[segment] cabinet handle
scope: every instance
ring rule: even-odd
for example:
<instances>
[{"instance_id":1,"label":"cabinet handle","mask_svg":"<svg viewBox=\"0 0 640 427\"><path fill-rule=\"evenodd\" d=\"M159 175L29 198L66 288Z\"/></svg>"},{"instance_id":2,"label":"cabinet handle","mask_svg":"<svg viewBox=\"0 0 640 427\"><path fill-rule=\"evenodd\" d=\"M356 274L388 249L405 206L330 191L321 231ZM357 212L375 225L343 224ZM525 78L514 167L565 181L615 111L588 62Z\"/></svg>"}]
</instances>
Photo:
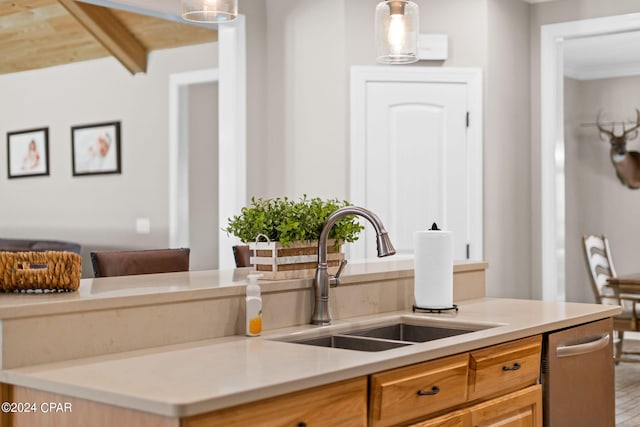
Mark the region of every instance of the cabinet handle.
<instances>
[{"instance_id":1,"label":"cabinet handle","mask_svg":"<svg viewBox=\"0 0 640 427\"><path fill-rule=\"evenodd\" d=\"M297 425L297 427L307 427L307 423L305 422L299 422Z\"/></svg>"},{"instance_id":2,"label":"cabinet handle","mask_svg":"<svg viewBox=\"0 0 640 427\"><path fill-rule=\"evenodd\" d=\"M504 371L515 371L520 369L521 365L517 362L515 362L511 367L507 366L503 366L502 369Z\"/></svg>"},{"instance_id":3,"label":"cabinet handle","mask_svg":"<svg viewBox=\"0 0 640 427\"><path fill-rule=\"evenodd\" d=\"M438 394L440 390L438 386L433 386L430 390L424 391L426 390L418 390L417 395L422 396L434 395Z\"/></svg>"},{"instance_id":4,"label":"cabinet handle","mask_svg":"<svg viewBox=\"0 0 640 427\"><path fill-rule=\"evenodd\" d=\"M589 353L594 352L606 347L609 343L610 339L609 332L599 337L597 337L593 340L589 342L581 344L564 346L558 346L556 349L556 353L557 357L564 357L575 356Z\"/></svg>"}]
</instances>

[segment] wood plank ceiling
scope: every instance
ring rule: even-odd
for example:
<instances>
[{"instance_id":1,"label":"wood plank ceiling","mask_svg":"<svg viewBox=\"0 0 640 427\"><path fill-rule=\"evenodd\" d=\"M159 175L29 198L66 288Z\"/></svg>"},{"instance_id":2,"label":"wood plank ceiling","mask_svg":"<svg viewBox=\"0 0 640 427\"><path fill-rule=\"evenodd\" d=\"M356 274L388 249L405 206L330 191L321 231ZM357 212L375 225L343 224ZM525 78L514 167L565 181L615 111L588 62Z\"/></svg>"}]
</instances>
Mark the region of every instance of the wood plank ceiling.
<instances>
[{"instance_id":1,"label":"wood plank ceiling","mask_svg":"<svg viewBox=\"0 0 640 427\"><path fill-rule=\"evenodd\" d=\"M217 32L211 29L92 5L71 0L0 0L0 74L12 73L107 57L114 56L133 74L146 71L148 53L155 50L217 41Z\"/></svg>"}]
</instances>

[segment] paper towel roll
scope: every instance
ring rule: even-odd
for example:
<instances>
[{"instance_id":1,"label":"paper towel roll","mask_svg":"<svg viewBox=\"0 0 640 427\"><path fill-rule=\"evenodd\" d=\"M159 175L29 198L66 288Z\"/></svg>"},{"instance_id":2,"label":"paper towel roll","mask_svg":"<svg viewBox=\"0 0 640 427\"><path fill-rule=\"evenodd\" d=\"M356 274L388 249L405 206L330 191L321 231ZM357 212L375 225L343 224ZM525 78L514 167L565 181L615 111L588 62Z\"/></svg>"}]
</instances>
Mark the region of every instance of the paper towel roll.
<instances>
[{"instance_id":1,"label":"paper towel roll","mask_svg":"<svg viewBox=\"0 0 640 427\"><path fill-rule=\"evenodd\" d=\"M414 294L417 307L438 309L443 308L451 308L453 304L453 233L449 231L435 230L427 230L414 233Z\"/></svg>"}]
</instances>

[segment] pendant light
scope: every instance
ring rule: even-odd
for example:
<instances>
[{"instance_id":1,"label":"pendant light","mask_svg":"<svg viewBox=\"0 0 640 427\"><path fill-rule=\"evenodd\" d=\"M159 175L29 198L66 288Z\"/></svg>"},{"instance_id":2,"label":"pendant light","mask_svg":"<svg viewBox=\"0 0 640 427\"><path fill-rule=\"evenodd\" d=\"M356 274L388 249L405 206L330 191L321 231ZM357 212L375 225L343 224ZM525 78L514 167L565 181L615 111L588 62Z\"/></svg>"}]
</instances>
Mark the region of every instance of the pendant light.
<instances>
[{"instance_id":1,"label":"pendant light","mask_svg":"<svg viewBox=\"0 0 640 427\"><path fill-rule=\"evenodd\" d=\"M208 23L222 23L231 21L237 18L237 0L182 0L183 11L182 15L185 20Z\"/></svg>"},{"instance_id":2,"label":"pendant light","mask_svg":"<svg viewBox=\"0 0 640 427\"><path fill-rule=\"evenodd\" d=\"M377 55L377 62L387 64L406 64L418 61L417 52L418 28L418 8L417 4L409 0L386 0L379 3L376 8L375 21L375 32Z\"/></svg>"}]
</instances>

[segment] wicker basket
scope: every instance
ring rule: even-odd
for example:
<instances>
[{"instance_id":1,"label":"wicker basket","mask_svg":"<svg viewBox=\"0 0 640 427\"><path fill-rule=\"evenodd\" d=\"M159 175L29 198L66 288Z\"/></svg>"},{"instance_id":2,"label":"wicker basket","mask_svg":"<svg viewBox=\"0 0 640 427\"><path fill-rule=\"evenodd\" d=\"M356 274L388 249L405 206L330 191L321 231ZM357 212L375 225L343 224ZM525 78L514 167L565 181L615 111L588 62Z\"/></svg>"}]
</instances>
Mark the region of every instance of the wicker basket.
<instances>
[{"instance_id":1,"label":"wicker basket","mask_svg":"<svg viewBox=\"0 0 640 427\"><path fill-rule=\"evenodd\" d=\"M249 259L256 272L263 275L262 279L269 280L276 280L302 278L310 278L314 276L318 261L318 241L300 242L292 242L287 247L278 242L267 241L269 242L250 242L249 247L256 254ZM327 259L328 270L330 274L335 274L341 262L344 258L340 245L336 246L334 240L329 240L328 244Z\"/></svg>"},{"instance_id":2,"label":"wicker basket","mask_svg":"<svg viewBox=\"0 0 640 427\"><path fill-rule=\"evenodd\" d=\"M0 290L6 292L39 290L46 291L75 291L79 287L81 274L81 256L73 252L51 251L37 252L33 251L25 252L10 252L0 251Z\"/></svg>"}]
</instances>

